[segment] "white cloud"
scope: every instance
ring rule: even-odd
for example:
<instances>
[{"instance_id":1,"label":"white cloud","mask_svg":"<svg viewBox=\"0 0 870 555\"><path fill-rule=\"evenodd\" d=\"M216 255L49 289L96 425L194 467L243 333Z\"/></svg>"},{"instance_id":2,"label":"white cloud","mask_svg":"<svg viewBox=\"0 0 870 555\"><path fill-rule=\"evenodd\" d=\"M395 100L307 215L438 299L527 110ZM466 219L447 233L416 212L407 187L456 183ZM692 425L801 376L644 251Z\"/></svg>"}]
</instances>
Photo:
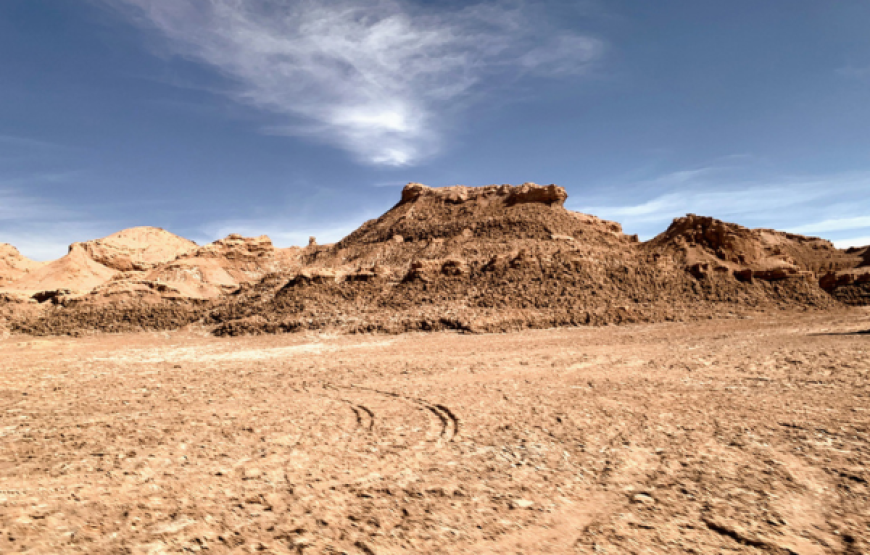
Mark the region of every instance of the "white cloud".
<instances>
[{"instance_id":1,"label":"white cloud","mask_svg":"<svg viewBox=\"0 0 870 555\"><path fill-rule=\"evenodd\" d=\"M859 216L848 218L833 218L789 229L796 233L824 232L839 231L866 228L870 228L870 216Z\"/></svg>"},{"instance_id":2,"label":"white cloud","mask_svg":"<svg viewBox=\"0 0 870 555\"><path fill-rule=\"evenodd\" d=\"M864 236L860 237L856 237L844 239L836 240L833 241L834 245L838 248L844 249L852 247L861 247L870 245L870 236Z\"/></svg>"},{"instance_id":3,"label":"white cloud","mask_svg":"<svg viewBox=\"0 0 870 555\"><path fill-rule=\"evenodd\" d=\"M344 148L366 163L393 166L411 165L438 151L448 115L473 94L480 82L491 82L493 77L526 73L555 76L581 73L602 54L603 44L595 38L559 31L539 18L520 0L473 4L457 10L417 6L406 0L114 0L112 4L129 6L138 21L158 29L171 43L178 54L213 66L239 84L234 96L246 103L282 116L282 121L266 130L270 133L307 136Z\"/></svg>"},{"instance_id":4,"label":"white cloud","mask_svg":"<svg viewBox=\"0 0 870 555\"><path fill-rule=\"evenodd\" d=\"M107 234L107 223L98 221L81 212L74 211L59 205L51 200L30 195L14 188L0 188L0 243L8 243L17 248L24 256L41 261L59 258L67 253L69 245L74 242L93 239Z\"/></svg>"},{"instance_id":5,"label":"white cloud","mask_svg":"<svg viewBox=\"0 0 870 555\"><path fill-rule=\"evenodd\" d=\"M639 233L645 240L665 230L673 218L690 213L715 217L747 226L769 227L804 234L817 234L870 227L870 217L865 216L870 210L870 202L865 193L870 187L870 173L860 172L815 176L759 178L736 180L727 172L710 167L701 169L673 172L643 181L621 184L611 188L620 194L595 205L584 205L569 201L570 208L621 222L628 233ZM627 195L621 191L633 191Z\"/></svg>"},{"instance_id":6,"label":"white cloud","mask_svg":"<svg viewBox=\"0 0 870 555\"><path fill-rule=\"evenodd\" d=\"M2 188L0 192L0 222L46 220L62 218L71 215L68 211L52 203L39 198L23 194L19 190L11 188Z\"/></svg>"}]
</instances>

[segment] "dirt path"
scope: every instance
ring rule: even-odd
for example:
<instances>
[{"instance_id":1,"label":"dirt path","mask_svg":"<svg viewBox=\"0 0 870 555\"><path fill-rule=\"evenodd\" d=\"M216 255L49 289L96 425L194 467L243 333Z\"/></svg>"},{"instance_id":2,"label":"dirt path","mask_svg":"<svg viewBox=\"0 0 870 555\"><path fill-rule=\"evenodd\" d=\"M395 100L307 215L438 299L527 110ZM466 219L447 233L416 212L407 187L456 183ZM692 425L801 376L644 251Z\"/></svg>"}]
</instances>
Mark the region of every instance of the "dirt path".
<instances>
[{"instance_id":1,"label":"dirt path","mask_svg":"<svg viewBox=\"0 0 870 555\"><path fill-rule=\"evenodd\" d=\"M837 313L783 314L766 319L575 329L478 336L444 334L349 338L324 335L218 339L187 333L44 339L9 338L0 343L0 552L65 553L499 553L870 553L870 333L870 310Z\"/></svg>"}]
</instances>

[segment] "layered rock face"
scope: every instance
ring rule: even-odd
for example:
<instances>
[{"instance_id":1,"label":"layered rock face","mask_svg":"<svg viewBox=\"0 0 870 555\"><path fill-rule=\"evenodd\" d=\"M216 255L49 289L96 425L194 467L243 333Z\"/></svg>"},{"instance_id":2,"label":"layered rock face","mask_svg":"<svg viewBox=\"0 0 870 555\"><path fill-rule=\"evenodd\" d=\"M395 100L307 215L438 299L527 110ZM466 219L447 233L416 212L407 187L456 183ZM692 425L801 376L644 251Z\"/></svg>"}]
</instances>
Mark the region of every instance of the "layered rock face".
<instances>
[{"instance_id":1,"label":"layered rock face","mask_svg":"<svg viewBox=\"0 0 870 555\"><path fill-rule=\"evenodd\" d=\"M769 281L796 278L818 281L819 277L828 271L854 267L858 262L858 257L837 249L827 240L797 235L766 229L751 229L711 218L690 214L685 217L677 218L666 231L649 242L647 246L650 251L671 255L675 260L683 263L697 277L711 272L732 273L743 282L758 279Z\"/></svg>"},{"instance_id":2,"label":"layered rock face","mask_svg":"<svg viewBox=\"0 0 870 555\"><path fill-rule=\"evenodd\" d=\"M335 245L317 245L313 239L306 248L276 249L267 237L248 238L233 235L200 248L143 227L75 246L65 260L67 277L80 269L76 283L92 285L89 291L35 292L33 300L42 302L40 311L8 318L14 330L30 333L77 333L90 330L117 331L176 328L193 323L210 327L217 334L268 333L327 328L349 333L453 329L480 332L573 325L666 321L738 315L761 310L831 308L843 302L863 303L863 281L841 277L867 264L867 250L840 251L827 241L769 230L754 229L695 215L677 218L665 232L645 244L623 233L620 224L565 209L566 191L555 185L538 185L430 188L414 182L405 187L398 203L381 217L369 221ZM53 264L56 275L61 260L27 274L37 275ZM148 248L148 237L156 237L161 248ZM819 287L819 278L831 294Z\"/></svg>"},{"instance_id":3,"label":"layered rock face","mask_svg":"<svg viewBox=\"0 0 870 555\"><path fill-rule=\"evenodd\" d=\"M460 185L441 188L432 188L419 183L411 183L403 188L400 204L417 202L426 197L437 202L443 202L451 204L460 204L470 202L480 205L496 204L502 206L512 206L517 204L538 203L550 206L562 206L568 197L567 193L564 188L554 185L542 186L532 183L526 183L520 186L502 185L495 185L480 187L469 187Z\"/></svg>"},{"instance_id":4,"label":"layered rock face","mask_svg":"<svg viewBox=\"0 0 870 555\"><path fill-rule=\"evenodd\" d=\"M146 275L146 279L156 282L174 284L183 295L191 298L204 299L214 298L237 289L242 284L260 280L267 274L293 270L297 258L277 250L268 237L245 238L237 234L232 235L195 250L153 270Z\"/></svg>"}]
</instances>

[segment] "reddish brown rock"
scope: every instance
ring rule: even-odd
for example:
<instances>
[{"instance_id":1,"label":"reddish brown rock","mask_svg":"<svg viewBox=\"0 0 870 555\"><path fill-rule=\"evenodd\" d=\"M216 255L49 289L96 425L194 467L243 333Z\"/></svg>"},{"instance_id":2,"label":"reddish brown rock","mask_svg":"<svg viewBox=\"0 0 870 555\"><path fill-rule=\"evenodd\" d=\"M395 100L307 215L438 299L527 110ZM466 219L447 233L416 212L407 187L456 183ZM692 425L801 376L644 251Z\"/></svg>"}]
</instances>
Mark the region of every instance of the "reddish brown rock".
<instances>
[{"instance_id":1,"label":"reddish brown rock","mask_svg":"<svg viewBox=\"0 0 870 555\"><path fill-rule=\"evenodd\" d=\"M120 271L148 270L158 265L169 262L197 248L197 244L157 227L135 227L120 231L104 238L77 244L95 261L110 268Z\"/></svg>"},{"instance_id":2,"label":"reddish brown rock","mask_svg":"<svg viewBox=\"0 0 870 555\"><path fill-rule=\"evenodd\" d=\"M0 288L3 288L16 281L23 278L27 274L41 267L44 263L34 261L20 254L18 250L13 246L5 243L0 243Z\"/></svg>"},{"instance_id":3,"label":"reddish brown rock","mask_svg":"<svg viewBox=\"0 0 870 555\"><path fill-rule=\"evenodd\" d=\"M840 251L828 241L765 229L751 229L695 214L676 219L665 232L645 244L622 232L620 224L563 208L567 195L562 187L537 185L433 188L413 183L404 188L399 203L377 219L371 220L336 244L277 250L267 237L248 238L234 235L158 263L171 253L161 229L139 228L98 241L75 245L69 256L50 265L54 280L39 280L43 312L18 319L16 330L33 333L77 333L82 330L167 329L194 323L212 327L217 334L268 333L309 329L334 329L345 332L386 332L450 329L479 332L572 325L669 321L737 315L772 309L832 308L840 303L869 304L862 279L840 276L866 262L866 250ZM142 238L150 233L163 240L163 250L150 250ZM823 282L830 294L818 287L818 278L831 272L837 274ZM168 242L183 250L184 240Z\"/></svg>"},{"instance_id":4,"label":"reddish brown rock","mask_svg":"<svg viewBox=\"0 0 870 555\"><path fill-rule=\"evenodd\" d=\"M666 231L647 243L647 249L669 256L684 264L689 271L696 275L698 266L705 264L727 269L735 274L741 281L750 282L754 279L773 281L794 277L820 276L832 268L849 268L858 263L858 257L836 248L827 240L765 229L752 229L711 218L691 214L676 219Z\"/></svg>"}]
</instances>

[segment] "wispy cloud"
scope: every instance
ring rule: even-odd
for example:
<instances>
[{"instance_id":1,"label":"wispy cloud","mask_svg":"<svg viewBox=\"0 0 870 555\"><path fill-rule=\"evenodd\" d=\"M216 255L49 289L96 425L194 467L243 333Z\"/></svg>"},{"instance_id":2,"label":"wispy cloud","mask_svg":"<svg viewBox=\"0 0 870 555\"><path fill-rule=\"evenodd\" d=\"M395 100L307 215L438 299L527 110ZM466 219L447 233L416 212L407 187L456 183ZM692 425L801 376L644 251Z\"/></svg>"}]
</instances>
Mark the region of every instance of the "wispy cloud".
<instances>
[{"instance_id":1,"label":"wispy cloud","mask_svg":"<svg viewBox=\"0 0 870 555\"><path fill-rule=\"evenodd\" d=\"M815 176L778 176L735 179L733 172L711 167L669 173L646 180L612 186L614 191L632 191L631 195L617 194L594 205L568 201L571 208L621 222L627 231L649 238L663 231L673 218L690 213L711 216L748 226L770 227L805 234L842 234L837 232L870 227L870 203L865 194L870 188L870 173L860 172ZM637 199L632 202L624 202L626 198Z\"/></svg>"},{"instance_id":2,"label":"wispy cloud","mask_svg":"<svg viewBox=\"0 0 870 555\"><path fill-rule=\"evenodd\" d=\"M834 245L838 248L844 249L852 247L861 247L870 245L870 235L867 236L853 237L843 239L833 240Z\"/></svg>"},{"instance_id":3,"label":"wispy cloud","mask_svg":"<svg viewBox=\"0 0 870 555\"><path fill-rule=\"evenodd\" d=\"M870 228L870 216L856 216L858 217L836 218L828 219L813 223L791 228L791 231L798 233L815 233Z\"/></svg>"},{"instance_id":4,"label":"wispy cloud","mask_svg":"<svg viewBox=\"0 0 870 555\"><path fill-rule=\"evenodd\" d=\"M461 9L427 6L404 0L117 0L111 4L128 6L130 15L168 37L177 54L212 66L238 83L233 95L241 101L283 117L266 132L310 137L350 151L361 161L376 165L399 166L414 164L438 151L449 115L478 90L481 83L531 73L556 77L582 73L602 54L603 44L598 39L560 29L520 0L467 4Z\"/></svg>"},{"instance_id":5,"label":"wispy cloud","mask_svg":"<svg viewBox=\"0 0 870 555\"><path fill-rule=\"evenodd\" d=\"M82 175L82 172L74 171L60 171L56 172L34 172L22 175L11 177L4 177L0 178L0 195L2 199L4 194L9 195L13 190L36 185L55 185L67 183L73 179Z\"/></svg>"},{"instance_id":6,"label":"wispy cloud","mask_svg":"<svg viewBox=\"0 0 870 555\"><path fill-rule=\"evenodd\" d=\"M0 243L7 243L16 247L24 256L41 261L58 258L67 253L68 247L72 242L88 240L107 235L108 226L107 222L97 220L84 213L64 207L50 199L31 195L19 189L5 187L0 189Z\"/></svg>"},{"instance_id":7,"label":"wispy cloud","mask_svg":"<svg viewBox=\"0 0 870 555\"><path fill-rule=\"evenodd\" d=\"M770 186L763 188L753 188L714 192L677 192L664 194L639 204L619 206L602 206L584 207L582 211L610 218L630 220L632 224L657 222L690 213L706 215L714 215L721 218L752 215L784 209L822 197L824 193L811 191L798 191L785 187Z\"/></svg>"},{"instance_id":8,"label":"wispy cloud","mask_svg":"<svg viewBox=\"0 0 870 555\"><path fill-rule=\"evenodd\" d=\"M69 211L41 198L28 195L14 188L1 188L0 193L0 222L46 220L50 220L72 216Z\"/></svg>"}]
</instances>

